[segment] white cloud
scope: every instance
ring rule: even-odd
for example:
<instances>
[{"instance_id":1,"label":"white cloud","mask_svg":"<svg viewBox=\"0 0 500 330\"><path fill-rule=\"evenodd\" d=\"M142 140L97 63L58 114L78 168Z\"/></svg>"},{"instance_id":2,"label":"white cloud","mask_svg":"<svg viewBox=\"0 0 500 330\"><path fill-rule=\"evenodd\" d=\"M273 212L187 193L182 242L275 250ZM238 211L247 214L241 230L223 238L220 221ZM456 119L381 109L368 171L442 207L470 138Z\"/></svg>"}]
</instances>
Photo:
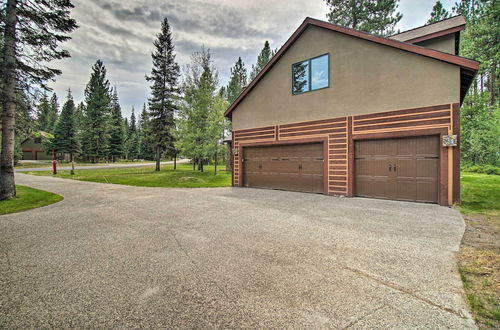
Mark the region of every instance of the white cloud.
<instances>
[{"instance_id":1,"label":"white cloud","mask_svg":"<svg viewBox=\"0 0 500 330\"><path fill-rule=\"evenodd\" d=\"M240 55L248 68L255 62L258 53L267 39L273 48L279 48L307 16L325 20L328 8L323 0L297 0L293 1L279 0L270 1L266 0L243 1L227 0L146 0L142 1L124 0L88 0L74 1L75 7L72 15L81 27L72 34L72 39L63 46L73 54L70 59L54 62L54 66L62 70L63 74L51 85L61 98L70 86L77 102L83 101L83 92L90 75L91 67L98 58L105 63L111 85L116 85L124 114L130 115L132 105L139 110L149 95L149 86L144 77L151 69L151 61L150 54L153 49L152 43L159 30L162 17L169 17L176 47L177 60L181 65L189 63L191 54L203 45L212 50L215 63L219 70L221 81L224 85L228 81L229 69ZM435 0L424 0L420 1L402 0L399 9L403 14L403 18L397 28L404 30L425 24ZM450 10L454 0L444 0L444 6Z\"/></svg>"}]
</instances>

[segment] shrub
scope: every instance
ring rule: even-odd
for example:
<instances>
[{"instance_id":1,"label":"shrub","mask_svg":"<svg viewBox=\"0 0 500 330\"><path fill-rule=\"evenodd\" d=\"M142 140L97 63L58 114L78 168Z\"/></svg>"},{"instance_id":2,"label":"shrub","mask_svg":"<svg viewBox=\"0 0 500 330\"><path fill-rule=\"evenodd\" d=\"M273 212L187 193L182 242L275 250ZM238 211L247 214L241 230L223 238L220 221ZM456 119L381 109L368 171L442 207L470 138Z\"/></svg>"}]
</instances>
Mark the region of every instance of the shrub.
<instances>
[{"instance_id":1,"label":"shrub","mask_svg":"<svg viewBox=\"0 0 500 330\"><path fill-rule=\"evenodd\" d=\"M482 173L492 175L500 175L500 167L498 167L491 165L470 165L468 166L466 165L462 167L462 171L477 173Z\"/></svg>"}]
</instances>

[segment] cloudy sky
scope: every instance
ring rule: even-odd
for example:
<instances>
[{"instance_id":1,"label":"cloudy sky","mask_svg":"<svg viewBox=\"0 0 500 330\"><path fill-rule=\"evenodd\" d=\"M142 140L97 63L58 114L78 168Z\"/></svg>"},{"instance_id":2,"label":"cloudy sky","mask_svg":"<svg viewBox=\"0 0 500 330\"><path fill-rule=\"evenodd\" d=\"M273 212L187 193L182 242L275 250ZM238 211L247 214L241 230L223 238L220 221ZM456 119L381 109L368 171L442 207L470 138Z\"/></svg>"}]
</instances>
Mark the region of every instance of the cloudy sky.
<instances>
[{"instance_id":1,"label":"cloudy sky","mask_svg":"<svg viewBox=\"0 0 500 330\"><path fill-rule=\"evenodd\" d=\"M51 86L61 99L66 93L67 88L71 88L76 101L83 101L83 91L88 81L92 66L98 58L105 63L111 84L117 87L124 115L130 116L132 105L140 111L149 94L149 87L144 78L151 69L151 58L152 44L159 29L163 17L168 17L173 31L178 63L182 65L189 63L191 54L203 45L211 49L215 63L219 70L221 84L226 84L229 76L229 69L240 55L247 67L252 66L266 39L270 42L272 48L279 48L307 16L325 20L328 9L324 0L142 0L73 0L75 7L71 15L78 21L79 29L72 33L72 40L64 44L64 48L69 50L73 57L52 64L64 72ZM435 0L401 0L399 10L404 16L397 26L401 31L425 24ZM444 7L450 10L455 0L443 0Z\"/></svg>"}]
</instances>

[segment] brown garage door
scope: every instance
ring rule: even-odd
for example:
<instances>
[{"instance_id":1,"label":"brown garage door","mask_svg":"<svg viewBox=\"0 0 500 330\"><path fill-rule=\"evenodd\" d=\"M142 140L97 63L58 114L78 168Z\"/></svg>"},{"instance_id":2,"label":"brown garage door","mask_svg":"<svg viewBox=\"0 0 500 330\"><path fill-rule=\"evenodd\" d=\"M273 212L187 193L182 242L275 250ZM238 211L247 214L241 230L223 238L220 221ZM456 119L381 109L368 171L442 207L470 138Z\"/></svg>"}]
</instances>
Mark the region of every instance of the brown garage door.
<instances>
[{"instance_id":1,"label":"brown garage door","mask_svg":"<svg viewBox=\"0 0 500 330\"><path fill-rule=\"evenodd\" d=\"M250 147L243 148L243 171L244 186L288 190L306 192L323 193L323 145L320 143L313 144L282 145L274 146Z\"/></svg>"},{"instance_id":2,"label":"brown garage door","mask_svg":"<svg viewBox=\"0 0 500 330\"><path fill-rule=\"evenodd\" d=\"M438 203L439 138L435 136L426 136L424 137L359 141L355 141L355 171L356 175L355 184L356 195L361 196L400 200Z\"/></svg>"}]
</instances>

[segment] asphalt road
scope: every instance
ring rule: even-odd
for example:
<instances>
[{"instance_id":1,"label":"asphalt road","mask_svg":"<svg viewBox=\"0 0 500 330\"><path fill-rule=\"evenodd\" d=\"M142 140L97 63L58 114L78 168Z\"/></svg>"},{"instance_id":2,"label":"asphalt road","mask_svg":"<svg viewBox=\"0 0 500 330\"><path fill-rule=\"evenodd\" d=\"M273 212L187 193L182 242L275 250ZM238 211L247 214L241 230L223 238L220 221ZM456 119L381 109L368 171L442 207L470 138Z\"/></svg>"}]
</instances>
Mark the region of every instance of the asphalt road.
<instances>
[{"instance_id":1,"label":"asphalt road","mask_svg":"<svg viewBox=\"0 0 500 330\"><path fill-rule=\"evenodd\" d=\"M125 164L115 163L109 163L98 165L75 166L75 170L101 169L126 168L137 167L154 166L156 163L148 162L139 162L135 163L129 163ZM42 168L37 167L33 168L16 168L14 172L25 172L42 171L46 171L51 170L51 167L46 167ZM58 171L67 170L71 170L71 166L66 165L62 166L57 166ZM190 159L182 159L177 160L177 164L190 162ZM161 163L161 165L173 164L173 161L166 161Z\"/></svg>"},{"instance_id":2,"label":"asphalt road","mask_svg":"<svg viewBox=\"0 0 500 330\"><path fill-rule=\"evenodd\" d=\"M356 329L417 328L476 328L465 303L455 258L464 229L464 221L456 210L433 205L354 198L337 198L320 195L242 188L176 189L132 187L17 174L18 183L59 193L65 197L63 201L46 207L0 217L0 328L173 328L196 329L227 328L352 328Z\"/></svg>"}]
</instances>

